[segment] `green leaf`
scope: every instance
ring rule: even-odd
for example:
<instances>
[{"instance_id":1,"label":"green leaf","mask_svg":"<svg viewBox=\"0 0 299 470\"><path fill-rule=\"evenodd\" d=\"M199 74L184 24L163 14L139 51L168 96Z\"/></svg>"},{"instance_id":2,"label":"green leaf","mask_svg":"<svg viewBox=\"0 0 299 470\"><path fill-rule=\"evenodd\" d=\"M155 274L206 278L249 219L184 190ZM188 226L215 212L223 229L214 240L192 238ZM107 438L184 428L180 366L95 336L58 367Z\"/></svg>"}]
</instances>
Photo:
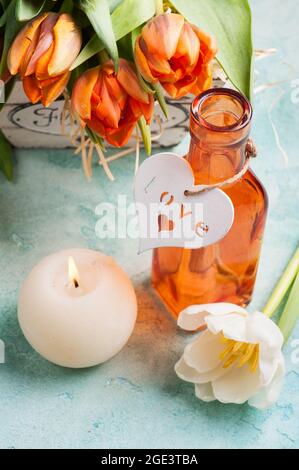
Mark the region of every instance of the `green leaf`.
<instances>
[{"instance_id":1,"label":"green leaf","mask_svg":"<svg viewBox=\"0 0 299 470\"><path fill-rule=\"evenodd\" d=\"M136 70L136 74L139 82L144 91L146 91L146 92L154 95L156 93L154 88L153 85L145 81L141 74L140 73L137 67Z\"/></svg>"},{"instance_id":2,"label":"green leaf","mask_svg":"<svg viewBox=\"0 0 299 470\"><path fill-rule=\"evenodd\" d=\"M73 4L73 0L63 0L62 4L59 10L60 13L72 13L74 5Z\"/></svg>"},{"instance_id":3,"label":"green leaf","mask_svg":"<svg viewBox=\"0 0 299 470\"><path fill-rule=\"evenodd\" d=\"M103 152L104 150L105 152L105 143L103 139L100 135L93 131L87 126L86 125L85 130L88 136L95 145L99 145Z\"/></svg>"},{"instance_id":4,"label":"green leaf","mask_svg":"<svg viewBox=\"0 0 299 470\"><path fill-rule=\"evenodd\" d=\"M118 52L115 35L114 34L111 19L109 7L107 0L81 0L81 7L89 19L97 35L101 42L104 46L112 59L117 70L118 64Z\"/></svg>"},{"instance_id":5,"label":"green leaf","mask_svg":"<svg viewBox=\"0 0 299 470\"><path fill-rule=\"evenodd\" d=\"M139 26L131 31L131 42L133 53L135 49L135 46L136 38L140 35L142 30L142 26L140 24Z\"/></svg>"},{"instance_id":6,"label":"green leaf","mask_svg":"<svg viewBox=\"0 0 299 470\"><path fill-rule=\"evenodd\" d=\"M252 66L253 48L252 43L251 20L251 14L250 7L247 0L172 0L171 2L174 6L187 20L213 35L216 38L219 51L217 55L217 59L233 84L244 94L250 99L251 98Z\"/></svg>"},{"instance_id":7,"label":"green leaf","mask_svg":"<svg viewBox=\"0 0 299 470\"><path fill-rule=\"evenodd\" d=\"M6 9L0 18L0 28L1 28L6 24L7 18Z\"/></svg>"},{"instance_id":8,"label":"green leaf","mask_svg":"<svg viewBox=\"0 0 299 470\"><path fill-rule=\"evenodd\" d=\"M274 314L284 298L288 290L292 284L298 272L299 268L299 245L298 247L293 255L286 268L276 285L269 298L266 304L262 310L264 314L270 317Z\"/></svg>"},{"instance_id":9,"label":"green leaf","mask_svg":"<svg viewBox=\"0 0 299 470\"><path fill-rule=\"evenodd\" d=\"M104 45L100 39L95 35L94 35L82 50L75 61L70 68L70 70L73 70L85 62L99 52L104 49Z\"/></svg>"},{"instance_id":10,"label":"green leaf","mask_svg":"<svg viewBox=\"0 0 299 470\"><path fill-rule=\"evenodd\" d=\"M28 21L30 20L39 14L42 10L46 2L46 0L17 0L16 9L16 17L18 21Z\"/></svg>"},{"instance_id":11,"label":"green leaf","mask_svg":"<svg viewBox=\"0 0 299 470\"><path fill-rule=\"evenodd\" d=\"M151 133L150 126L146 124L146 121L144 117L145 116L141 116L138 121L138 126L140 130L142 137L142 138L147 155L150 155L151 153Z\"/></svg>"},{"instance_id":12,"label":"green leaf","mask_svg":"<svg viewBox=\"0 0 299 470\"><path fill-rule=\"evenodd\" d=\"M155 12L155 7L154 0L123 0L113 12L111 16L112 26L116 40L118 40L129 33L152 17ZM101 51L105 46L102 40L96 35L94 35L81 52L72 66L71 69L73 69L87 60L97 53Z\"/></svg>"},{"instance_id":13,"label":"green leaf","mask_svg":"<svg viewBox=\"0 0 299 470\"><path fill-rule=\"evenodd\" d=\"M156 95L155 95L163 112L163 113L167 120L168 118L168 110L167 105L165 100L163 91L161 86L159 82L152 84L152 85L155 91Z\"/></svg>"},{"instance_id":14,"label":"green leaf","mask_svg":"<svg viewBox=\"0 0 299 470\"><path fill-rule=\"evenodd\" d=\"M71 96L73 87L76 80L85 72L86 68L84 65L81 65L71 72L71 75L69 80L67 84L67 90L70 96Z\"/></svg>"},{"instance_id":15,"label":"green leaf","mask_svg":"<svg viewBox=\"0 0 299 470\"><path fill-rule=\"evenodd\" d=\"M112 15L112 23L115 34L117 40L129 33L145 22L152 17L155 13L155 7L154 0L124 0L117 8Z\"/></svg>"},{"instance_id":16,"label":"green leaf","mask_svg":"<svg viewBox=\"0 0 299 470\"><path fill-rule=\"evenodd\" d=\"M287 301L283 311L278 325L282 332L285 340L286 341L290 335L298 319L299 315L299 273L298 273L295 280L291 290Z\"/></svg>"},{"instance_id":17,"label":"green leaf","mask_svg":"<svg viewBox=\"0 0 299 470\"><path fill-rule=\"evenodd\" d=\"M7 13L9 2L12 0L0 0L1 10L0 27L1 28L5 25L7 18Z\"/></svg>"},{"instance_id":18,"label":"green leaf","mask_svg":"<svg viewBox=\"0 0 299 470\"><path fill-rule=\"evenodd\" d=\"M121 0L108 0L109 8L110 12L113 12L118 5L123 1Z\"/></svg>"},{"instance_id":19,"label":"green leaf","mask_svg":"<svg viewBox=\"0 0 299 470\"><path fill-rule=\"evenodd\" d=\"M11 0L0 0L0 3L4 11L6 9Z\"/></svg>"},{"instance_id":20,"label":"green leaf","mask_svg":"<svg viewBox=\"0 0 299 470\"><path fill-rule=\"evenodd\" d=\"M129 34L121 38L117 43L120 56L120 57L125 58L125 59L130 61L134 61L133 51L132 50L131 37L130 32Z\"/></svg>"},{"instance_id":21,"label":"green leaf","mask_svg":"<svg viewBox=\"0 0 299 470\"><path fill-rule=\"evenodd\" d=\"M13 160L12 156L13 154L12 149L10 144L0 129L0 170L5 174L6 178L10 181L12 181L13 177Z\"/></svg>"}]
</instances>

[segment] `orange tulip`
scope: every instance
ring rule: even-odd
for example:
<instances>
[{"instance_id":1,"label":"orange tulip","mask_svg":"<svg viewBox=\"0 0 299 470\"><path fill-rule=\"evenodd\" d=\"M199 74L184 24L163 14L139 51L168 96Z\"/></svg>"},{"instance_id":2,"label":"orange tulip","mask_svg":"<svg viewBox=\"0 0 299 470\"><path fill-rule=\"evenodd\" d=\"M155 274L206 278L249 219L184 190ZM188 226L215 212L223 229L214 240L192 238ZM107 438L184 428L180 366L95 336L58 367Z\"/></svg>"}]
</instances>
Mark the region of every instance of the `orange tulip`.
<instances>
[{"instance_id":1,"label":"orange tulip","mask_svg":"<svg viewBox=\"0 0 299 470\"><path fill-rule=\"evenodd\" d=\"M30 22L22 29L16 37L9 51L7 62L9 70L12 75L19 73L23 83L23 87L26 94L32 103L37 103L40 99L44 106L50 105L61 93L64 89L68 81L70 74L69 69L80 51L81 45L81 33L69 14L59 14L50 12L41 15Z\"/></svg>"},{"instance_id":2,"label":"orange tulip","mask_svg":"<svg viewBox=\"0 0 299 470\"><path fill-rule=\"evenodd\" d=\"M133 64L124 59L119 59L119 67L116 75L113 64L110 60L102 65L86 71L77 80L73 88L72 97L72 106L75 113L79 118L83 126L87 125L92 130L104 138L111 144L118 147L125 145L128 141L135 127L138 120L142 115L148 124L152 118L154 100L152 95L144 91L140 85L136 74L135 67Z\"/></svg>"},{"instance_id":3,"label":"orange tulip","mask_svg":"<svg viewBox=\"0 0 299 470\"><path fill-rule=\"evenodd\" d=\"M189 93L198 94L206 89L210 87L212 79L211 62L216 53L216 49L214 41L211 37L195 26L186 22L181 14L165 13L155 17L144 26L140 35L137 37L135 45L135 60L140 72L145 79L152 83L160 82L169 95L174 98L179 98Z\"/></svg>"}]
</instances>

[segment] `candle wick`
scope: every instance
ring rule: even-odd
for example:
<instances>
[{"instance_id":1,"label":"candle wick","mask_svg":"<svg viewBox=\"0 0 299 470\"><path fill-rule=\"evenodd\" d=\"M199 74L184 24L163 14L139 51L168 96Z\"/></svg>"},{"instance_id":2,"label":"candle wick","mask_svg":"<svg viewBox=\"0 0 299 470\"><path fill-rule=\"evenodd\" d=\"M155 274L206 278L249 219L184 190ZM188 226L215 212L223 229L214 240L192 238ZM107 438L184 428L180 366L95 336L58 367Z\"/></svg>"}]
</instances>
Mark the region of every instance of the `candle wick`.
<instances>
[{"instance_id":1,"label":"candle wick","mask_svg":"<svg viewBox=\"0 0 299 470\"><path fill-rule=\"evenodd\" d=\"M75 279L73 279L74 284L75 288L78 288L79 286L79 284L77 280Z\"/></svg>"}]
</instances>

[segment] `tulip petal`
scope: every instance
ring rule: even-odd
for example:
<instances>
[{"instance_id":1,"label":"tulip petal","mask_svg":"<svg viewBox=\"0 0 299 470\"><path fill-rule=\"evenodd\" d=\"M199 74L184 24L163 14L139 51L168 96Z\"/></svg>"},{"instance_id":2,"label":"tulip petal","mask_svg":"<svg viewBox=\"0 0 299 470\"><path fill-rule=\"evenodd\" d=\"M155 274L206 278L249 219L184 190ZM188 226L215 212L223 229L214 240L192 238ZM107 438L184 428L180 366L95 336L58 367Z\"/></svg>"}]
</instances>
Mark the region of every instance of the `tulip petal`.
<instances>
[{"instance_id":1,"label":"tulip petal","mask_svg":"<svg viewBox=\"0 0 299 470\"><path fill-rule=\"evenodd\" d=\"M182 380L193 383L197 383L198 380L200 380L200 375L197 370L189 366L188 365L185 360L183 355L175 365L175 371L176 373Z\"/></svg>"},{"instance_id":2,"label":"tulip petal","mask_svg":"<svg viewBox=\"0 0 299 470\"><path fill-rule=\"evenodd\" d=\"M218 367L221 363L220 354L224 351L225 347L221 341L222 334L214 335L209 331L207 330L201 333L197 339L186 346L184 353L184 358L187 364L191 367L195 369L200 373L205 373Z\"/></svg>"},{"instance_id":3,"label":"tulip petal","mask_svg":"<svg viewBox=\"0 0 299 470\"><path fill-rule=\"evenodd\" d=\"M211 36L209 35L199 28L192 24L193 25L190 25L197 36L200 42L200 48L202 55L203 63L207 64L208 63L214 58L217 52L217 47L215 39Z\"/></svg>"},{"instance_id":4,"label":"tulip petal","mask_svg":"<svg viewBox=\"0 0 299 470\"><path fill-rule=\"evenodd\" d=\"M96 114L99 119L104 122L105 126L113 128L118 128L119 123L121 116L121 110L119 105L117 101L114 96L109 94L106 83L106 79L102 76L100 81L101 83L100 94L99 92L100 99L98 104L96 108Z\"/></svg>"},{"instance_id":5,"label":"tulip petal","mask_svg":"<svg viewBox=\"0 0 299 470\"><path fill-rule=\"evenodd\" d=\"M139 82L135 71L132 65L128 61L124 59L119 59L119 69L117 75L117 80L128 94L129 95L136 100L145 103L149 103L149 94L144 90L142 88Z\"/></svg>"},{"instance_id":6,"label":"tulip petal","mask_svg":"<svg viewBox=\"0 0 299 470\"><path fill-rule=\"evenodd\" d=\"M80 117L83 121L90 120L91 116L91 99L92 93L97 81L99 73L100 67L95 67L95 68L88 70L81 75L76 81L73 88L71 101L72 103L72 107L74 110Z\"/></svg>"},{"instance_id":7,"label":"tulip petal","mask_svg":"<svg viewBox=\"0 0 299 470\"><path fill-rule=\"evenodd\" d=\"M58 14L53 13L49 13L41 25L40 30L37 46L26 69L25 75L31 75L35 70L36 65L39 60L49 49L53 41L53 37L52 30L58 18ZM48 61L50 57L47 53L47 55Z\"/></svg>"},{"instance_id":8,"label":"tulip petal","mask_svg":"<svg viewBox=\"0 0 299 470\"><path fill-rule=\"evenodd\" d=\"M40 32L40 28L37 28L35 32L25 53L19 68L19 73L22 78L27 75L26 74L27 68L30 62L35 50L38 45L38 43Z\"/></svg>"},{"instance_id":9,"label":"tulip petal","mask_svg":"<svg viewBox=\"0 0 299 470\"><path fill-rule=\"evenodd\" d=\"M277 368L277 362L281 355L281 350L283 343L283 336L277 325L263 313L258 311L248 316L247 323L247 331L246 333L248 342L253 343L259 343L259 367L261 380L264 386L268 385L272 380Z\"/></svg>"},{"instance_id":10,"label":"tulip petal","mask_svg":"<svg viewBox=\"0 0 299 470\"><path fill-rule=\"evenodd\" d=\"M190 91L192 94L197 95L206 90L210 88L212 83L212 71L210 65L206 65L201 67L200 71L194 69L194 73L197 75L197 79L194 85Z\"/></svg>"},{"instance_id":11,"label":"tulip petal","mask_svg":"<svg viewBox=\"0 0 299 470\"><path fill-rule=\"evenodd\" d=\"M80 51L82 41L80 29L77 26L72 18L69 14L64 13L59 15L59 17L53 29L55 47L50 61L48 67L49 76L56 76L68 70L76 58Z\"/></svg>"},{"instance_id":12,"label":"tulip petal","mask_svg":"<svg viewBox=\"0 0 299 470\"><path fill-rule=\"evenodd\" d=\"M208 402L215 401L215 397L213 391L213 389L211 383L206 383L204 384L195 384L195 393L196 397L206 402Z\"/></svg>"},{"instance_id":13,"label":"tulip petal","mask_svg":"<svg viewBox=\"0 0 299 470\"><path fill-rule=\"evenodd\" d=\"M168 61L160 56L158 56L148 53L150 54L146 54L148 64L154 76L158 78L162 75L163 75L167 76L169 80L171 76L175 79L175 74L172 70L170 65Z\"/></svg>"},{"instance_id":14,"label":"tulip petal","mask_svg":"<svg viewBox=\"0 0 299 470\"><path fill-rule=\"evenodd\" d=\"M129 140L136 125L136 122L130 122L126 123L124 120L124 123L117 128L119 129L106 131L106 135L105 136L107 141L112 145L117 147L121 147L125 145Z\"/></svg>"},{"instance_id":15,"label":"tulip petal","mask_svg":"<svg viewBox=\"0 0 299 470\"><path fill-rule=\"evenodd\" d=\"M187 331L194 331L204 325L206 317L210 315L216 316L220 316L229 314L233 312L237 313L246 317L248 315L245 309L241 307L231 303L216 303L196 305L192 305L181 311L178 317L177 323L179 327Z\"/></svg>"},{"instance_id":16,"label":"tulip petal","mask_svg":"<svg viewBox=\"0 0 299 470\"><path fill-rule=\"evenodd\" d=\"M154 107L154 99L152 95L150 95L149 98L149 103L147 104L142 103L137 101L132 98L130 98L129 103L132 111L137 121L142 115L145 117L147 125L148 124L150 124L152 118Z\"/></svg>"},{"instance_id":17,"label":"tulip petal","mask_svg":"<svg viewBox=\"0 0 299 470\"><path fill-rule=\"evenodd\" d=\"M273 354L273 351L269 350L266 344L259 343L259 353L258 364L261 382L262 386L266 386L272 381L274 376L276 372L278 360L281 354L281 350Z\"/></svg>"},{"instance_id":18,"label":"tulip petal","mask_svg":"<svg viewBox=\"0 0 299 470\"><path fill-rule=\"evenodd\" d=\"M191 25L185 22L179 39L176 51L174 55L175 58L180 58L185 68L190 69L189 72L193 69L197 62L199 57L200 49L200 42L198 37L195 32L192 28Z\"/></svg>"},{"instance_id":19,"label":"tulip petal","mask_svg":"<svg viewBox=\"0 0 299 470\"><path fill-rule=\"evenodd\" d=\"M158 80L152 73L152 72L148 64L147 59L141 47L140 43L142 39L141 35L136 39L135 44L135 55L134 53L136 65L144 79L152 83L156 83Z\"/></svg>"},{"instance_id":20,"label":"tulip petal","mask_svg":"<svg viewBox=\"0 0 299 470\"><path fill-rule=\"evenodd\" d=\"M211 315L206 318L207 327L213 334L217 334L223 331L223 335L227 338L242 342L248 342L247 331L246 318L244 315L237 313L231 313L221 317L219 316L213 316Z\"/></svg>"},{"instance_id":21,"label":"tulip petal","mask_svg":"<svg viewBox=\"0 0 299 470\"><path fill-rule=\"evenodd\" d=\"M98 134L102 137L105 138L105 128L101 122L97 117L96 115L92 113L91 115L91 119L86 121L87 126Z\"/></svg>"},{"instance_id":22,"label":"tulip petal","mask_svg":"<svg viewBox=\"0 0 299 470\"><path fill-rule=\"evenodd\" d=\"M129 101L129 105L134 116L136 120L136 121L141 117L142 113L142 111L140 105L139 105L140 103L132 98L130 98Z\"/></svg>"},{"instance_id":23,"label":"tulip petal","mask_svg":"<svg viewBox=\"0 0 299 470\"><path fill-rule=\"evenodd\" d=\"M214 369L207 372L203 373L198 372L195 368L190 367L187 362L184 355L183 355L180 360L176 363L175 367L175 371L180 378L186 381L191 382L195 384L199 383L202 384L206 383L211 382L216 379L227 373L228 369L223 369L222 365L217 367Z\"/></svg>"},{"instance_id":24,"label":"tulip petal","mask_svg":"<svg viewBox=\"0 0 299 470\"><path fill-rule=\"evenodd\" d=\"M168 60L175 54L178 43L184 24L184 20L183 16L179 14L170 13L168 14L162 14L155 17L145 25L142 31L142 36L147 45L149 52L157 55Z\"/></svg>"},{"instance_id":25,"label":"tulip petal","mask_svg":"<svg viewBox=\"0 0 299 470\"><path fill-rule=\"evenodd\" d=\"M276 372L270 384L266 387L262 388L254 395L249 399L248 404L258 409L265 409L273 405L277 400L279 396L283 383L283 379L285 372L285 366L282 354L277 367Z\"/></svg>"},{"instance_id":26,"label":"tulip petal","mask_svg":"<svg viewBox=\"0 0 299 470\"><path fill-rule=\"evenodd\" d=\"M39 80L43 80L49 78L48 71L48 63L52 55L54 48L54 44L52 41L52 43L46 52L40 57L36 63L35 68L35 75L38 79Z\"/></svg>"},{"instance_id":27,"label":"tulip petal","mask_svg":"<svg viewBox=\"0 0 299 470\"><path fill-rule=\"evenodd\" d=\"M23 82L23 88L26 95L33 104L37 103L41 98L41 91L39 87L39 83L37 79L32 75L33 76L24 77Z\"/></svg>"},{"instance_id":28,"label":"tulip petal","mask_svg":"<svg viewBox=\"0 0 299 470\"><path fill-rule=\"evenodd\" d=\"M14 75L18 73L21 64L30 44L40 25L43 21L48 15L48 13L44 13L32 21L29 22L19 33L14 40L8 54L7 62L8 68L11 74Z\"/></svg>"},{"instance_id":29,"label":"tulip petal","mask_svg":"<svg viewBox=\"0 0 299 470\"><path fill-rule=\"evenodd\" d=\"M223 375L212 382L213 391L216 399L223 403L230 403L241 404L246 402L258 389L260 385L260 381L258 371L254 373L249 370L248 366L244 366L241 368L234 366Z\"/></svg>"},{"instance_id":30,"label":"tulip petal","mask_svg":"<svg viewBox=\"0 0 299 470\"><path fill-rule=\"evenodd\" d=\"M102 136L112 145L117 147L121 147L127 143L130 138L133 131L136 125L136 119L132 112L130 107L127 106L125 114L121 120L117 129L107 128L98 118L94 119L93 113L91 120L87 122L89 127Z\"/></svg>"},{"instance_id":31,"label":"tulip petal","mask_svg":"<svg viewBox=\"0 0 299 470\"><path fill-rule=\"evenodd\" d=\"M174 83L165 83L161 80L161 84L166 91L172 98L179 99L189 93L193 90L195 85L196 85L196 78L191 76L190 78L190 75L188 80L184 79L183 81L179 81Z\"/></svg>"},{"instance_id":32,"label":"tulip petal","mask_svg":"<svg viewBox=\"0 0 299 470\"><path fill-rule=\"evenodd\" d=\"M248 316L247 325L247 332L248 342L257 342L266 344L267 348L273 352L280 351L282 347L284 339L281 331L277 325L268 317L262 312L257 311Z\"/></svg>"},{"instance_id":33,"label":"tulip petal","mask_svg":"<svg viewBox=\"0 0 299 470\"><path fill-rule=\"evenodd\" d=\"M123 88L118 82L114 74L106 78L105 82L110 95L112 95L117 102L121 110L123 110L125 106L127 99L127 93Z\"/></svg>"},{"instance_id":34,"label":"tulip petal","mask_svg":"<svg viewBox=\"0 0 299 470\"><path fill-rule=\"evenodd\" d=\"M47 107L54 101L58 98L65 88L68 82L70 76L70 72L66 72L66 73L54 78L49 79L40 81L41 93L41 101L44 106Z\"/></svg>"}]
</instances>

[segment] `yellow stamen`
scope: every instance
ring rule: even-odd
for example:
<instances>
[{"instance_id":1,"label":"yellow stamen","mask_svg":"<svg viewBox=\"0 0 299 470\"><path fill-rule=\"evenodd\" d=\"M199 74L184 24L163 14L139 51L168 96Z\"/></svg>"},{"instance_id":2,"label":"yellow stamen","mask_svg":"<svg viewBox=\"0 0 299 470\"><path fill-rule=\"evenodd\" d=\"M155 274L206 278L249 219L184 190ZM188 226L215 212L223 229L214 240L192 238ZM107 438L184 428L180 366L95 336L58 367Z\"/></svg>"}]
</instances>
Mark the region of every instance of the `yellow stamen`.
<instances>
[{"instance_id":1,"label":"yellow stamen","mask_svg":"<svg viewBox=\"0 0 299 470\"><path fill-rule=\"evenodd\" d=\"M238 359L238 355L231 355L223 364L223 368L227 368L231 365Z\"/></svg>"},{"instance_id":2,"label":"yellow stamen","mask_svg":"<svg viewBox=\"0 0 299 470\"><path fill-rule=\"evenodd\" d=\"M250 370L253 372L255 372L257 368L258 364L259 356L259 347L257 344L251 359L251 363Z\"/></svg>"},{"instance_id":3,"label":"yellow stamen","mask_svg":"<svg viewBox=\"0 0 299 470\"><path fill-rule=\"evenodd\" d=\"M227 338L222 334L221 342L225 344L226 348L220 353L219 357L223 363L223 368L227 368L237 361L238 361L238 367L243 367L246 363L250 368L250 372L255 372L258 366L259 356L259 345L255 344L237 341Z\"/></svg>"},{"instance_id":4,"label":"yellow stamen","mask_svg":"<svg viewBox=\"0 0 299 470\"><path fill-rule=\"evenodd\" d=\"M223 333L220 339L222 343L225 343L230 341L231 340L225 337L224 337Z\"/></svg>"},{"instance_id":5,"label":"yellow stamen","mask_svg":"<svg viewBox=\"0 0 299 470\"><path fill-rule=\"evenodd\" d=\"M226 356L227 358L227 355L231 353L234 347L234 343L232 342L230 342L226 348L220 355L220 359L224 360Z\"/></svg>"},{"instance_id":6,"label":"yellow stamen","mask_svg":"<svg viewBox=\"0 0 299 470\"><path fill-rule=\"evenodd\" d=\"M245 352L241 358L240 358L239 362L238 367L242 367L246 362L249 362L251 357L253 353L255 348L255 344L248 344L245 350Z\"/></svg>"},{"instance_id":7,"label":"yellow stamen","mask_svg":"<svg viewBox=\"0 0 299 470\"><path fill-rule=\"evenodd\" d=\"M234 354L235 353L239 351L239 350L244 348L244 343L237 341L239 342L235 342L233 349Z\"/></svg>"}]
</instances>

